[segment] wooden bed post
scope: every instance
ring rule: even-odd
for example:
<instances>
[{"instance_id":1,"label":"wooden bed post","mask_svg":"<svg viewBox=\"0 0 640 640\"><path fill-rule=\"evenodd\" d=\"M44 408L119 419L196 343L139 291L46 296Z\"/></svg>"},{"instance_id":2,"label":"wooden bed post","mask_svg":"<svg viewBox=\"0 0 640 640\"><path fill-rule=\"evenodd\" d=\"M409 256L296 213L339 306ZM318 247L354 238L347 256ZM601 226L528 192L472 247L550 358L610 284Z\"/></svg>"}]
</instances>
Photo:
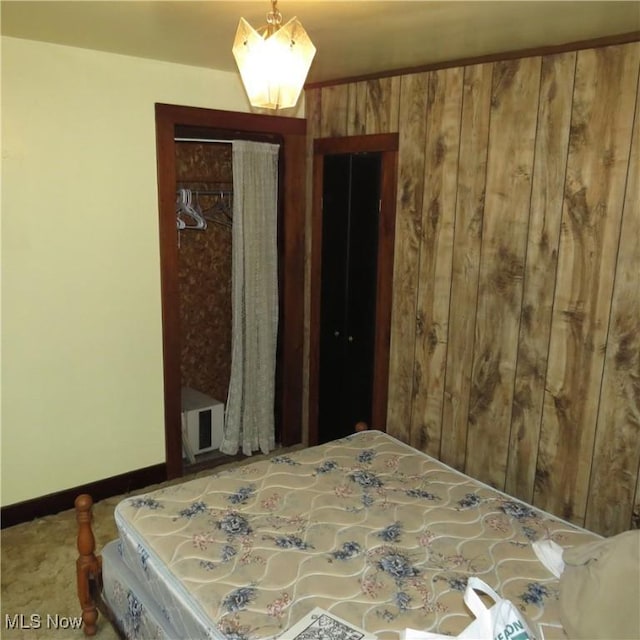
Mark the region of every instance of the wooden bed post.
<instances>
[{"instance_id":1,"label":"wooden bed post","mask_svg":"<svg viewBox=\"0 0 640 640\"><path fill-rule=\"evenodd\" d=\"M75 507L78 526L77 547L79 554L76 565L77 575L77 585L78 595L82 611L82 618L84 626L84 634L90 636L95 635L97 628L96 624L98 616L98 612L92 586L96 584L100 577L101 563L99 558L95 556L95 539L91 526L93 501L90 495L84 494L77 497L75 501Z\"/></svg>"}]
</instances>

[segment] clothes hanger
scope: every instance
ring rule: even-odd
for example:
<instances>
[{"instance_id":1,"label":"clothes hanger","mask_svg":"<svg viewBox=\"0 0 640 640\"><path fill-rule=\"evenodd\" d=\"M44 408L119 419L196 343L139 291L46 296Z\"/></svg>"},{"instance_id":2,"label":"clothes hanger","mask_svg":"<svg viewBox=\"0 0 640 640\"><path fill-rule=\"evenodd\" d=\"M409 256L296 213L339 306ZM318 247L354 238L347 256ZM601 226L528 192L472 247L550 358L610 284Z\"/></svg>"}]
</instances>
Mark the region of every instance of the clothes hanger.
<instances>
[{"instance_id":1,"label":"clothes hanger","mask_svg":"<svg viewBox=\"0 0 640 640\"><path fill-rule=\"evenodd\" d=\"M176 203L176 221L178 230L183 230L186 228L186 224L184 220L180 216L182 209L181 201L182 195L180 191Z\"/></svg>"},{"instance_id":2,"label":"clothes hanger","mask_svg":"<svg viewBox=\"0 0 640 640\"><path fill-rule=\"evenodd\" d=\"M207 225L206 221L202 215L195 209L191 203L192 201L192 193L190 189L180 189L179 191L176 205L178 217L178 229L206 229ZM179 216L185 215L192 219L196 224L188 224ZM180 223L184 224L181 228Z\"/></svg>"},{"instance_id":3,"label":"clothes hanger","mask_svg":"<svg viewBox=\"0 0 640 640\"><path fill-rule=\"evenodd\" d=\"M231 212L231 203L226 203L225 193L224 191L220 191L218 198L213 205L204 211L204 217L208 220L217 224L230 228L233 220Z\"/></svg>"}]
</instances>

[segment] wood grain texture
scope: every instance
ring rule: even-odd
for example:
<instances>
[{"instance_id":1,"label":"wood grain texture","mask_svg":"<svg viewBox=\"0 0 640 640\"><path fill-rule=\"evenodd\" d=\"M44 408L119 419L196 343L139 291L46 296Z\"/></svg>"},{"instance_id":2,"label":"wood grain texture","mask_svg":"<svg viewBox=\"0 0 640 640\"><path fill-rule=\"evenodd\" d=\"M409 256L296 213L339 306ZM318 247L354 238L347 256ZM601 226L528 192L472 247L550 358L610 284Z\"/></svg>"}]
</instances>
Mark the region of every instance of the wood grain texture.
<instances>
[{"instance_id":1,"label":"wood grain texture","mask_svg":"<svg viewBox=\"0 0 640 640\"><path fill-rule=\"evenodd\" d=\"M631 526L631 528L636 529L640 529L640 469L639 467L637 478L635 494L635 498L633 504Z\"/></svg>"},{"instance_id":2,"label":"wood grain texture","mask_svg":"<svg viewBox=\"0 0 640 640\"><path fill-rule=\"evenodd\" d=\"M399 131L400 76L381 78L367 81L367 95L365 129L365 134L393 133Z\"/></svg>"},{"instance_id":3,"label":"wood grain texture","mask_svg":"<svg viewBox=\"0 0 640 640\"><path fill-rule=\"evenodd\" d=\"M348 102L347 125L347 135L364 135L366 131L367 95L367 83L363 81L361 82L355 82L348 85Z\"/></svg>"},{"instance_id":4,"label":"wood grain texture","mask_svg":"<svg viewBox=\"0 0 640 640\"><path fill-rule=\"evenodd\" d=\"M637 473L640 462L640 274L638 268L640 264L640 143L640 95L636 100L636 110L623 214L609 329L607 341L588 503L585 523L588 528L596 528L608 536L631 526Z\"/></svg>"},{"instance_id":5,"label":"wood grain texture","mask_svg":"<svg viewBox=\"0 0 640 640\"><path fill-rule=\"evenodd\" d=\"M550 284L555 280L566 165L576 57L574 52L543 58L542 65L534 166L524 279L524 287L518 348L506 488L507 492L529 502L533 499L537 453L545 384L554 289Z\"/></svg>"},{"instance_id":6,"label":"wood grain texture","mask_svg":"<svg viewBox=\"0 0 640 640\"><path fill-rule=\"evenodd\" d=\"M472 378L469 412L469 429L467 445L466 472L498 488L504 488L505 483L513 392L531 190L541 58L529 58L494 65L486 192Z\"/></svg>"},{"instance_id":7,"label":"wood grain texture","mask_svg":"<svg viewBox=\"0 0 640 640\"><path fill-rule=\"evenodd\" d=\"M405 442L409 442L411 399L412 395L416 321L416 300L418 281L417 269L421 231L422 200L424 188L424 144L426 132L426 113L428 93L428 74L402 76L401 90L403 98L400 105L399 156L396 215L396 228L394 254L393 301L390 348L388 409L387 414L387 432Z\"/></svg>"},{"instance_id":8,"label":"wood grain texture","mask_svg":"<svg viewBox=\"0 0 640 640\"><path fill-rule=\"evenodd\" d=\"M557 278L534 503L579 524L584 521L609 320L636 94L638 67L638 45L627 45L578 52Z\"/></svg>"},{"instance_id":9,"label":"wood grain texture","mask_svg":"<svg viewBox=\"0 0 640 640\"><path fill-rule=\"evenodd\" d=\"M447 358L441 448L440 457L446 463L460 470L464 469L467 435L468 412L473 356L474 333L485 195L486 169L493 65L487 64L464 68L463 101L462 105L455 228L453 255Z\"/></svg>"},{"instance_id":10,"label":"wood grain texture","mask_svg":"<svg viewBox=\"0 0 640 640\"><path fill-rule=\"evenodd\" d=\"M411 426L411 444L434 456L439 456L442 427L442 410L446 367L453 243L457 188L457 181L463 78L463 69L456 68L430 73L427 112L424 188L429 197L422 200L422 232L418 271L418 287L415 360Z\"/></svg>"},{"instance_id":11,"label":"wood grain texture","mask_svg":"<svg viewBox=\"0 0 640 640\"><path fill-rule=\"evenodd\" d=\"M637 248L637 214L627 212L640 187L628 177L638 174L637 158L628 163L637 99L639 42L599 48L548 52L544 58L531 58L463 67L464 77L453 242L440 453L443 462L488 480L529 501L539 506L606 535L640 524L640 465L636 416L637 352L637 315L632 288L640 270ZM426 325L442 265L428 262L430 249L441 250L441 228L428 238L428 204L443 183L425 165L425 147L431 144L427 131L428 73L398 75L400 140L387 428L396 437L433 451L420 417L431 413L423 382L430 379ZM385 90L364 78L348 86L347 128L361 126L362 95L366 88L365 126L385 122ZM447 90L444 108L457 97ZM383 104L369 104L378 90Z\"/></svg>"},{"instance_id":12,"label":"wood grain texture","mask_svg":"<svg viewBox=\"0 0 640 640\"><path fill-rule=\"evenodd\" d=\"M328 137L343 136L347 135L348 89L348 84L326 87L321 88L321 122L320 137Z\"/></svg>"}]
</instances>

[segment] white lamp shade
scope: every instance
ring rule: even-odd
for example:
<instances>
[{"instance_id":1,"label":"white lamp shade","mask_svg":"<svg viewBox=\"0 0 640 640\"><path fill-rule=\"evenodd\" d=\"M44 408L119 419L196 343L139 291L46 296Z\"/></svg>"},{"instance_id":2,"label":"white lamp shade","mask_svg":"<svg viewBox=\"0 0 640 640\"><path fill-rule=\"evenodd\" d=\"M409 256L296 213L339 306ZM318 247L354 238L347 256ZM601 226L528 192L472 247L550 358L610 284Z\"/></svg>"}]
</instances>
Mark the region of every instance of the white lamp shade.
<instances>
[{"instance_id":1,"label":"white lamp shade","mask_svg":"<svg viewBox=\"0 0 640 640\"><path fill-rule=\"evenodd\" d=\"M252 106L263 108L277 109L294 107L300 94L316 50L301 23L294 17L270 36L264 38L248 24L244 18L240 19L232 50L246 91Z\"/></svg>"}]
</instances>

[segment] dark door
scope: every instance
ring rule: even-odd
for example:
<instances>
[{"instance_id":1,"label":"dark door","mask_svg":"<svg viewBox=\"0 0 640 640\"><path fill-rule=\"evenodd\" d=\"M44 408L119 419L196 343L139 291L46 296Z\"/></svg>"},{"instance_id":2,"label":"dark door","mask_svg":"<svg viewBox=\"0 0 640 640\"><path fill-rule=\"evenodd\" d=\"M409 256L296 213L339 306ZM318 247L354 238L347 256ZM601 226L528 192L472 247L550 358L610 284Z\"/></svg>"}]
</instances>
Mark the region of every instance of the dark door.
<instances>
[{"instance_id":1,"label":"dark door","mask_svg":"<svg viewBox=\"0 0 640 640\"><path fill-rule=\"evenodd\" d=\"M358 153L325 155L323 160L322 253L320 328L318 433L320 443L352 433L358 420L371 424L375 341L376 293L380 195L381 153Z\"/></svg>"}]
</instances>

